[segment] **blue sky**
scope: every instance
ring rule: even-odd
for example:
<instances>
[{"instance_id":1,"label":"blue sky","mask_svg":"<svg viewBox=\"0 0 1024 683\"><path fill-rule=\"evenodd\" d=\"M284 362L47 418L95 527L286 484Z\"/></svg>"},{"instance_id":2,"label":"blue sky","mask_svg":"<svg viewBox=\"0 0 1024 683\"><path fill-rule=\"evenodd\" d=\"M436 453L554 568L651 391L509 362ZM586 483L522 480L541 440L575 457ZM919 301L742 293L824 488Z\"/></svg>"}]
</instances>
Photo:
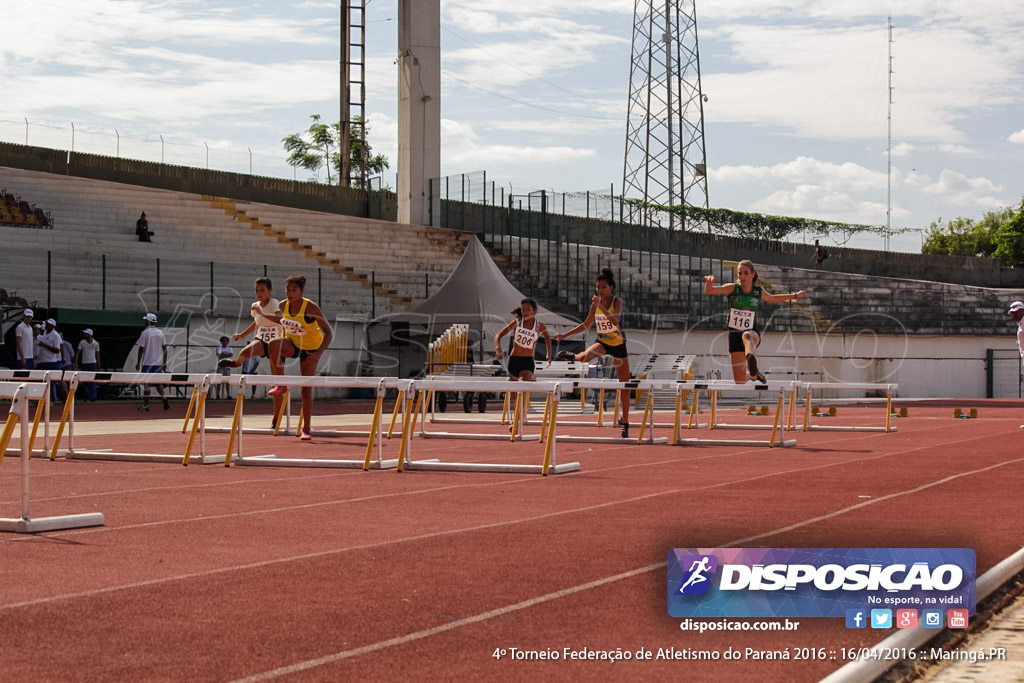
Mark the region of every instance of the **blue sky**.
<instances>
[{"instance_id":1,"label":"blue sky","mask_svg":"<svg viewBox=\"0 0 1024 683\"><path fill-rule=\"evenodd\" d=\"M893 15L892 226L923 229L938 218L979 217L988 209L1018 205L1024 192L1024 18L1010 0L900 0L734 0L697 3L711 206L884 225L887 201L887 15ZM338 109L338 4L334 2L240 2L225 0L6 0L0 36L0 139L63 148L85 151L213 167L291 177L279 139L306 127L313 112L335 121ZM633 0L501 0L443 0L442 7L442 173L487 171L488 178L515 190L602 191L622 183ZM396 160L397 1L370 0L367 13L367 110L374 149ZM915 233L893 237L893 249L917 251L922 238ZM873 237L849 245L882 248L881 238Z\"/></svg>"}]
</instances>

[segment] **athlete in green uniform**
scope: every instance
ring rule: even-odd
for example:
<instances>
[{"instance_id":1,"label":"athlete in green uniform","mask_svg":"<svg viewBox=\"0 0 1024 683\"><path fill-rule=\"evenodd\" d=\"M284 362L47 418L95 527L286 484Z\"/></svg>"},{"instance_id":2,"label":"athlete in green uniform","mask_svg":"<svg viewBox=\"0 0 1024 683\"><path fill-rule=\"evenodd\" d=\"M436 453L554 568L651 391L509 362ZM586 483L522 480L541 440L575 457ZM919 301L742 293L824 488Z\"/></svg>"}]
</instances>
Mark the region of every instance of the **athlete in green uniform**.
<instances>
[{"instance_id":1,"label":"athlete in green uniform","mask_svg":"<svg viewBox=\"0 0 1024 683\"><path fill-rule=\"evenodd\" d=\"M758 305L762 301L772 304L778 304L805 297L806 293L803 289L795 293L771 294L755 283L759 274L750 260L742 260L737 267L737 282L720 285L714 285L716 278L712 275L705 276L705 295L728 295L730 308L728 325L729 329L729 351L734 380L739 385L749 380L765 381L765 377L758 369L755 355L755 351L761 340L761 327L758 318Z\"/></svg>"}]
</instances>

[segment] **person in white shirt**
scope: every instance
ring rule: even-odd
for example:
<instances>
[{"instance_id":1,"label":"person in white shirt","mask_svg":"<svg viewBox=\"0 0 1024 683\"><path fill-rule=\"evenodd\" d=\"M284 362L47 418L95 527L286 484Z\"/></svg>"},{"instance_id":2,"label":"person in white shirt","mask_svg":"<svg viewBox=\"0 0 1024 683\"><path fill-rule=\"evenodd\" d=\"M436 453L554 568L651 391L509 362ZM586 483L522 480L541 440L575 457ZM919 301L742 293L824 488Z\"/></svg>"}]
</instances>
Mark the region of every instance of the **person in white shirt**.
<instances>
[{"instance_id":1,"label":"person in white shirt","mask_svg":"<svg viewBox=\"0 0 1024 683\"><path fill-rule=\"evenodd\" d=\"M97 371L100 363L100 344L93 336L93 331L87 327L83 332L84 338L79 342L75 358L75 365L86 371ZM87 382L82 384L83 393L87 402L95 401L97 397L97 385L93 382Z\"/></svg>"},{"instance_id":2,"label":"person in white shirt","mask_svg":"<svg viewBox=\"0 0 1024 683\"><path fill-rule=\"evenodd\" d=\"M1022 362L1024 362L1024 302L1018 301L1014 301L1010 307L1008 313L1018 325L1017 334L1017 341L1019 353L1021 354ZM1022 380L1022 391L1024 391L1024 380Z\"/></svg>"},{"instance_id":3,"label":"person in white shirt","mask_svg":"<svg viewBox=\"0 0 1024 683\"><path fill-rule=\"evenodd\" d=\"M51 318L45 321L45 330L39 337L39 347L35 361L35 368L46 370L60 370L62 349L62 339L56 328L56 321ZM57 386L58 382L51 382L51 401L58 402Z\"/></svg>"},{"instance_id":4,"label":"person in white shirt","mask_svg":"<svg viewBox=\"0 0 1024 683\"><path fill-rule=\"evenodd\" d=\"M136 366L136 370L145 373L161 373L166 372L167 358L166 350L167 346L165 335L156 326L157 318L154 313L148 313L143 317L146 326L136 344L139 348ZM149 411L149 398L151 385L146 383L144 390L143 402L138 411ZM169 410L169 404L164 392L164 385L155 385L162 400L164 410Z\"/></svg>"},{"instance_id":5,"label":"person in white shirt","mask_svg":"<svg viewBox=\"0 0 1024 683\"><path fill-rule=\"evenodd\" d=\"M33 310L25 308L23 312L23 319L17 326L15 331L17 359L20 368L32 370L34 367L34 341L35 337L32 328Z\"/></svg>"},{"instance_id":6,"label":"person in white shirt","mask_svg":"<svg viewBox=\"0 0 1024 683\"><path fill-rule=\"evenodd\" d=\"M260 357L267 357L272 375L283 375L283 361L279 349L280 340L285 339L279 300L273 297L272 281L266 277L256 278L254 285L254 293L257 300L251 304L250 313L253 322L242 332L233 334L233 340L238 341L255 332L254 340L241 349L235 358L225 358L219 361L218 368L237 368L255 357L257 363ZM276 417L280 411L281 395L274 395L274 417L271 423L271 428L276 428ZM271 346L276 340L279 344L274 346L275 352L271 353Z\"/></svg>"}]
</instances>

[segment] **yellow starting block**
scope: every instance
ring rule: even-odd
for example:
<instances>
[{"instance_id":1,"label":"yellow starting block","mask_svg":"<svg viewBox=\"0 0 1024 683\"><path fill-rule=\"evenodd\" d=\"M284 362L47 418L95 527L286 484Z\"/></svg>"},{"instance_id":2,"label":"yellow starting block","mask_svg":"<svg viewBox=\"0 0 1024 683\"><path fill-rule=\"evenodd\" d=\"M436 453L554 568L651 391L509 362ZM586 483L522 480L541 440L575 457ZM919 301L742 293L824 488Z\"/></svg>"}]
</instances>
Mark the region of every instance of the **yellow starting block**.
<instances>
[{"instance_id":1,"label":"yellow starting block","mask_svg":"<svg viewBox=\"0 0 1024 683\"><path fill-rule=\"evenodd\" d=\"M908 417L909 413L907 407L902 407L897 411L899 412L895 411L891 413L891 417Z\"/></svg>"},{"instance_id":2,"label":"yellow starting block","mask_svg":"<svg viewBox=\"0 0 1024 683\"><path fill-rule=\"evenodd\" d=\"M768 406L749 406L747 410L747 415L768 415L770 411Z\"/></svg>"},{"instance_id":3,"label":"yellow starting block","mask_svg":"<svg viewBox=\"0 0 1024 683\"><path fill-rule=\"evenodd\" d=\"M835 417L838 413L837 406L830 406L826 409L820 406L812 406L811 413L816 417Z\"/></svg>"},{"instance_id":4,"label":"yellow starting block","mask_svg":"<svg viewBox=\"0 0 1024 683\"><path fill-rule=\"evenodd\" d=\"M956 408L953 413L953 417L959 419L974 419L978 418L978 412L976 408L972 408L966 413L960 408Z\"/></svg>"}]
</instances>

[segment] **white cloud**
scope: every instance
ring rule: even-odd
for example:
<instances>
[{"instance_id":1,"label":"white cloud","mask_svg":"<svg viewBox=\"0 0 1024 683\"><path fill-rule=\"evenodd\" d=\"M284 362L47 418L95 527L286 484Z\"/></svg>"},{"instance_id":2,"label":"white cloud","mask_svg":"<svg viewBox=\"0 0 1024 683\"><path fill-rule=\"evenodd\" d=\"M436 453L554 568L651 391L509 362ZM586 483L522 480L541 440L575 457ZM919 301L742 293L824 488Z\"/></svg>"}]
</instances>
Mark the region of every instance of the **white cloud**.
<instances>
[{"instance_id":1,"label":"white cloud","mask_svg":"<svg viewBox=\"0 0 1024 683\"><path fill-rule=\"evenodd\" d=\"M812 185L842 191L859 191L879 189L886 187L886 174L851 162L839 164L802 156L791 161L769 166L726 166L709 170L709 177L716 182L767 182L782 181L787 183Z\"/></svg>"},{"instance_id":2,"label":"white cloud","mask_svg":"<svg viewBox=\"0 0 1024 683\"><path fill-rule=\"evenodd\" d=\"M911 143L901 142L892 148L892 156L897 157L906 156L910 154L910 152L914 150L914 147Z\"/></svg>"},{"instance_id":3,"label":"white cloud","mask_svg":"<svg viewBox=\"0 0 1024 683\"><path fill-rule=\"evenodd\" d=\"M857 200L848 193L814 185L801 185L792 190L777 191L754 203L754 208L759 212L777 215L810 217L846 222L877 225L885 223L886 208L883 203ZM894 215L908 213L894 209Z\"/></svg>"},{"instance_id":4,"label":"white cloud","mask_svg":"<svg viewBox=\"0 0 1024 683\"><path fill-rule=\"evenodd\" d=\"M1008 138L1011 143L1024 144L1024 128L1011 134Z\"/></svg>"},{"instance_id":5,"label":"white cloud","mask_svg":"<svg viewBox=\"0 0 1024 683\"><path fill-rule=\"evenodd\" d=\"M1003 188L989 179L982 177L969 177L962 173L944 168L937 181L921 188L926 193L940 196L943 203L949 205L960 205L979 208L992 208L1005 206L1005 202L996 196Z\"/></svg>"},{"instance_id":6,"label":"white cloud","mask_svg":"<svg viewBox=\"0 0 1024 683\"><path fill-rule=\"evenodd\" d=\"M493 168L498 165L520 166L525 165L570 165L596 157L595 150L566 146L539 146L485 143L469 124L442 118L441 128L443 155L442 163L450 168L472 169Z\"/></svg>"}]
</instances>

